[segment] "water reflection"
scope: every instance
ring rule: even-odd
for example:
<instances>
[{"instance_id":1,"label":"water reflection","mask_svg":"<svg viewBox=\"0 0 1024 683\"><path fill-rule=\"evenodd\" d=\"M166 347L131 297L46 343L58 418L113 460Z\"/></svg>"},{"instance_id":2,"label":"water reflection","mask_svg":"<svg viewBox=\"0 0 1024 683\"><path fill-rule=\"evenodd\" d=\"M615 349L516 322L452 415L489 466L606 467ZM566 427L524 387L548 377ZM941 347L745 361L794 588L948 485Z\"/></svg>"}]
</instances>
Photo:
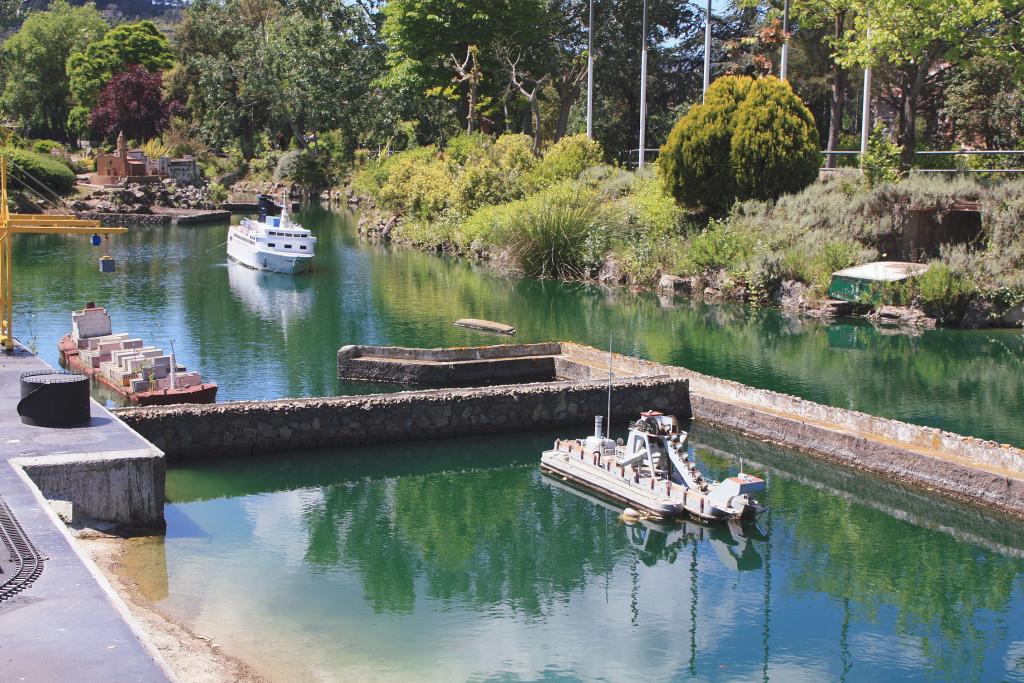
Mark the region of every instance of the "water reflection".
<instances>
[{"instance_id":1,"label":"water reflection","mask_svg":"<svg viewBox=\"0 0 1024 683\"><path fill-rule=\"evenodd\" d=\"M768 476L767 513L760 527L622 524L617 508L540 476L535 461L553 434L476 438L186 465L169 471L166 608L239 649L268 672L295 677L354 677L439 680L489 678L696 679L875 679L1022 678L1013 644L1024 639L1024 618L1011 608L1021 599L1023 560L999 550L1024 547L1020 524L988 520L934 498L696 424L693 430L699 460L718 478L736 471L741 452L747 469Z\"/></svg>"},{"instance_id":2,"label":"water reflection","mask_svg":"<svg viewBox=\"0 0 1024 683\"><path fill-rule=\"evenodd\" d=\"M311 277L286 275L251 269L229 260L227 264L229 286L231 291L245 306L250 312L264 320L278 324L286 335L290 324L308 318L312 311L314 292Z\"/></svg>"},{"instance_id":3,"label":"water reflection","mask_svg":"<svg viewBox=\"0 0 1024 683\"><path fill-rule=\"evenodd\" d=\"M637 556L646 566L654 566L659 560L674 564L683 548L691 544L707 542L724 567L736 571L760 569L762 565L761 555L757 551L755 541L766 542L767 536L756 522L742 524L732 520L724 524L710 525L702 524L690 518L663 522L648 520L625 523L627 540L637 552ZM616 515L621 514L621 508L599 497L545 474L542 479L545 484L585 500L596 506L604 508Z\"/></svg>"}]
</instances>

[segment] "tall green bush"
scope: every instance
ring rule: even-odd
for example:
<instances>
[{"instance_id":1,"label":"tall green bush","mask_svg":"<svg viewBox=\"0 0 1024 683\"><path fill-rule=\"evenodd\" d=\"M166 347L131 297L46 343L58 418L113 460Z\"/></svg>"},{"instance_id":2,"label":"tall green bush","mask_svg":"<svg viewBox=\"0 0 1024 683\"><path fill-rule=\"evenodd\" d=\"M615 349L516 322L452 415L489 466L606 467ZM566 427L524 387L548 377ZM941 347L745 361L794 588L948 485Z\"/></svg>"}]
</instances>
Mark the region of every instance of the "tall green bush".
<instances>
[{"instance_id":1,"label":"tall green bush","mask_svg":"<svg viewBox=\"0 0 1024 683\"><path fill-rule=\"evenodd\" d=\"M666 190L682 204L720 214L725 212L736 199L769 199L786 193L798 191L815 179L820 161L813 117L787 84L770 77L754 80L747 77L722 77L709 88L705 103L693 107L677 122L661 152L657 169Z\"/></svg>"},{"instance_id":2,"label":"tall green bush","mask_svg":"<svg viewBox=\"0 0 1024 683\"><path fill-rule=\"evenodd\" d=\"M742 199L771 199L801 190L816 179L821 164L816 127L812 114L795 94L789 84L771 76L755 81L735 113L735 129L731 143L730 159L735 172L737 196Z\"/></svg>"},{"instance_id":3,"label":"tall green bush","mask_svg":"<svg viewBox=\"0 0 1024 683\"><path fill-rule=\"evenodd\" d=\"M693 207L703 207L717 213L727 210L736 196L735 177L731 156L731 144L736 110L746 97L754 82L751 78L743 76L728 76L716 80L707 91L705 102L694 106L676 123L660 153L657 168L665 188L679 203Z\"/></svg>"}]
</instances>

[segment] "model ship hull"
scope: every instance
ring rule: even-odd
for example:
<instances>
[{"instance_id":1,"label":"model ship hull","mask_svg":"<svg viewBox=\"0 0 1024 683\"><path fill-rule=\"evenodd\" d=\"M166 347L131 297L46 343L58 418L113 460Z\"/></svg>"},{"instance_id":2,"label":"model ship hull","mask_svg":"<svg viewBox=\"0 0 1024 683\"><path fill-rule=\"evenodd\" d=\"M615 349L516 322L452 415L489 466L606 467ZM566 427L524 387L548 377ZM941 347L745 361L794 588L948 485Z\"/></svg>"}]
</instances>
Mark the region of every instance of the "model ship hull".
<instances>
[{"instance_id":1,"label":"model ship hull","mask_svg":"<svg viewBox=\"0 0 1024 683\"><path fill-rule=\"evenodd\" d=\"M541 472L560 478L569 484L633 509L648 518L663 520L688 516L704 522L754 520L765 508L750 496L764 489L764 480L742 472L719 482L708 481L697 468L691 451L686 450L688 435L679 429L676 417L655 411L641 412L641 419L631 424L627 440L615 442L602 433L602 420L599 415L595 421L595 434L584 439L556 441L553 448L541 454Z\"/></svg>"},{"instance_id":2,"label":"model ship hull","mask_svg":"<svg viewBox=\"0 0 1024 683\"><path fill-rule=\"evenodd\" d=\"M185 403L206 404L215 402L218 386L213 383L204 383L187 387L160 389L138 392L133 392L109 379L98 370L88 366L82 362L79 349L70 335L66 335L59 343L61 362L65 368L88 376L129 403L142 406L157 405L167 405Z\"/></svg>"},{"instance_id":3,"label":"model ship hull","mask_svg":"<svg viewBox=\"0 0 1024 683\"><path fill-rule=\"evenodd\" d=\"M256 270L289 274L297 274L309 270L312 262L312 256L303 255L283 254L276 251L262 249L258 246L250 244L232 228L229 232L227 254L230 259L246 267Z\"/></svg>"},{"instance_id":4,"label":"model ship hull","mask_svg":"<svg viewBox=\"0 0 1024 683\"><path fill-rule=\"evenodd\" d=\"M633 508L650 518L661 520L674 519L689 516L708 523L727 519L712 509L705 495L687 490L679 485L666 486L666 482L653 480L649 477L637 476L630 467L621 468L615 464L612 456L598 456L596 466L594 456L581 451L571 452L554 449L542 453L541 468L543 472L562 478L578 487L625 506ZM752 512L739 519L752 519L756 516Z\"/></svg>"}]
</instances>

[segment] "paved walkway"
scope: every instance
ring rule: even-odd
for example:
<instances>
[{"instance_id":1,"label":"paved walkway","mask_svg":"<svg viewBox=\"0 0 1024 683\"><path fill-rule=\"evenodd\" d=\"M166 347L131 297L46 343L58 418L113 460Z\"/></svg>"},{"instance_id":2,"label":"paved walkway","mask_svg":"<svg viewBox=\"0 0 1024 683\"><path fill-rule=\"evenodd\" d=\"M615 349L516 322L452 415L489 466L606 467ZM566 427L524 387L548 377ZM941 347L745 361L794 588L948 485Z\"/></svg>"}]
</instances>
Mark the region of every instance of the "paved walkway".
<instances>
[{"instance_id":1,"label":"paved walkway","mask_svg":"<svg viewBox=\"0 0 1024 683\"><path fill-rule=\"evenodd\" d=\"M42 361L21 349L14 355L0 354L0 493L45 561L42 573L31 587L0 603L0 678L4 681L74 681L78 682L143 681L167 681L169 676L129 625L131 616L95 568L78 554L66 529L9 460L16 457L137 450L148 445L96 403L92 402L92 423L75 429L47 429L23 425L15 409L20 396L20 373L47 367Z\"/></svg>"}]
</instances>

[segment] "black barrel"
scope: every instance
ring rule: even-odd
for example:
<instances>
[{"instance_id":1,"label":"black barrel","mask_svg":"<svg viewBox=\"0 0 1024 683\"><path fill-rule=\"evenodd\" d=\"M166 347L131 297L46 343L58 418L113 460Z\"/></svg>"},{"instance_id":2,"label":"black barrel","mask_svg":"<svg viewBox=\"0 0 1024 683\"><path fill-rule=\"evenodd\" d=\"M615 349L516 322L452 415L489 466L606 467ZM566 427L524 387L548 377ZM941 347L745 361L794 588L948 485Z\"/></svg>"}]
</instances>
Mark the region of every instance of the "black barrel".
<instances>
[{"instance_id":1,"label":"black barrel","mask_svg":"<svg viewBox=\"0 0 1024 683\"><path fill-rule=\"evenodd\" d=\"M40 370L23 373L20 378L21 396L17 409L23 423L30 425L44 427L66 427L84 424L90 422L90 379L82 374L51 370Z\"/></svg>"}]
</instances>

